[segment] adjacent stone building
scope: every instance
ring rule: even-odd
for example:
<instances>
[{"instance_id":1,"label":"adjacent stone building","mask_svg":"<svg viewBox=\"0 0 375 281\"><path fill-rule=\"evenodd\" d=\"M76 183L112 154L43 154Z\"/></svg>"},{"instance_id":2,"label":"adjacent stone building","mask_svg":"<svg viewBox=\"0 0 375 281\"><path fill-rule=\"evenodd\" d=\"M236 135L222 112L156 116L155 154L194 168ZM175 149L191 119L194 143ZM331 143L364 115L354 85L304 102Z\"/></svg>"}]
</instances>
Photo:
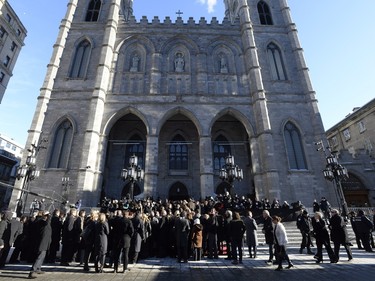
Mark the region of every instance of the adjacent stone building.
<instances>
[{"instance_id":1,"label":"adjacent stone building","mask_svg":"<svg viewBox=\"0 0 375 281\"><path fill-rule=\"evenodd\" d=\"M355 108L352 113L347 116L341 121L326 132L331 148L339 153L341 163L348 169L350 178L343 183L343 188L346 199L349 206L374 206L375 202L375 162L374 158L375 136L375 98L360 108Z\"/></svg>"},{"instance_id":2,"label":"adjacent stone building","mask_svg":"<svg viewBox=\"0 0 375 281\"><path fill-rule=\"evenodd\" d=\"M26 36L27 31L20 20L15 12L10 5L7 0L0 0L0 104L3 97L9 81L13 74L12 73L14 67L21 49L24 45L24 40Z\"/></svg>"},{"instance_id":3,"label":"adjacent stone building","mask_svg":"<svg viewBox=\"0 0 375 281\"><path fill-rule=\"evenodd\" d=\"M244 172L244 180L236 184L234 190L238 195L293 201L300 200L309 206L314 199L323 196L334 199L334 189L324 181L321 171L325 164L324 156L316 151L314 143L326 136L295 27L286 0L225 0L226 13L223 21L189 18L185 23L180 17L175 20L144 17L138 20L133 16L132 1L110 0L69 0L66 16L61 24L59 33L41 92L26 146L48 139L48 148L37 153L37 164L41 169L40 178L32 182L30 188L46 195L55 192L72 202L81 198L84 205L96 205L102 196L119 198L129 191L129 184L120 178L121 170L127 166L129 157L135 154L145 171L145 180L135 185L135 195L165 198L203 198L228 189L228 185L219 179L219 169L224 165L227 154L233 155L236 163ZM68 176L72 185L69 189L60 181Z\"/></svg>"}]
</instances>

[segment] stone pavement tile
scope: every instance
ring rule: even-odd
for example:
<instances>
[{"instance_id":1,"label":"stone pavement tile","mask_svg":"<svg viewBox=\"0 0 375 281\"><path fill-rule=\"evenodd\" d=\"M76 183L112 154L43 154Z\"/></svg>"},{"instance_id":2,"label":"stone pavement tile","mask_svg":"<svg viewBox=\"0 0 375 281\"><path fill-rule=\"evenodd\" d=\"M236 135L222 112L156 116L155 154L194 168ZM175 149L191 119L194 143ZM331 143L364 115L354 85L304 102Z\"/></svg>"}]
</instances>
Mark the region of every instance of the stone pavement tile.
<instances>
[{"instance_id":1,"label":"stone pavement tile","mask_svg":"<svg viewBox=\"0 0 375 281\"><path fill-rule=\"evenodd\" d=\"M298 248L292 248L288 249L288 253L295 266L294 268L280 272L275 272L276 265L268 265L264 262L268 259L268 250L264 247L260 247L257 259L251 259L245 256L243 260L243 264L233 265L230 261L226 261L224 256L216 260L209 260L205 259L198 262L191 261L186 264L178 264L175 259L159 259L153 258L141 261L138 264L130 266L131 270L124 273L113 273L113 269L105 269L105 273L100 274L96 274L92 267L90 273L85 273L82 268L77 266L63 267L56 265L46 265L42 267L46 274L38 276L37 280L46 281L148 281L229 281L233 280L276 281L313 281L329 279L335 281L343 281L374 280L375 272L375 253L368 253L353 248L353 254L354 258L350 263L347 259L346 253L342 250L340 254L340 262L337 264L330 264L326 253L324 253L325 262L322 264L316 264L312 255L298 254ZM30 269L30 265L19 264L21 265L7 265L2 271L0 275L0 281L17 280L21 280L26 278Z\"/></svg>"}]
</instances>

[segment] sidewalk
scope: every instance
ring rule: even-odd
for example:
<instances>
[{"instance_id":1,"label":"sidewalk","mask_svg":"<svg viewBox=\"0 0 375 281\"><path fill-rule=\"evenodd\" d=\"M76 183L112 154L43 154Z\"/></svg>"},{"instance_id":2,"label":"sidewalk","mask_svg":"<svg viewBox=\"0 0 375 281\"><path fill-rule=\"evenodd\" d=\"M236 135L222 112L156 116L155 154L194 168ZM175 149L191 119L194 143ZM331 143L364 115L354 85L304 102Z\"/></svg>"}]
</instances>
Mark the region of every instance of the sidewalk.
<instances>
[{"instance_id":1,"label":"sidewalk","mask_svg":"<svg viewBox=\"0 0 375 281\"><path fill-rule=\"evenodd\" d=\"M82 281L97 280L104 281L108 280L113 281L128 280L140 281L144 280L151 281L183 281L187 280L202 281L228 281L233 280L276 281L280 280L286 281L301 280L305 281L330 280L348 281L365 280L373 280L375 275L375 253L368 253L361 250L353 249L353 260L348 263L345 251L341 251L340 262L337 264L330 264L326 253L323 253L327 263L320 264L316 264L312 255L298 254L298 248L294 248L288 249L289 255L295 266L291 269L286 269L280 272L275 271L276 266L272 265L267 265L264 261L268 259L266 247L261 247L257 259L251 259L246 256L243 261L243 265L233 265L222 257L216 260L205 260L198 262L191 261L186 264L178 264L174 258L160 259L153 258L141 261L135 265L130 265L131 271L115 274L112 269L105 269L105 272L101 274L96 274L92 268L89 273L85 273L81 267L73 265L69 267L54 266L48 265L42 266L46 273L38 276L37 280L43 280L47 281L56 280ZM0 272L0 280L11 280L26 279L31 265L20 264L18 265L8 265Z\"/></svg>"}]
</instances>

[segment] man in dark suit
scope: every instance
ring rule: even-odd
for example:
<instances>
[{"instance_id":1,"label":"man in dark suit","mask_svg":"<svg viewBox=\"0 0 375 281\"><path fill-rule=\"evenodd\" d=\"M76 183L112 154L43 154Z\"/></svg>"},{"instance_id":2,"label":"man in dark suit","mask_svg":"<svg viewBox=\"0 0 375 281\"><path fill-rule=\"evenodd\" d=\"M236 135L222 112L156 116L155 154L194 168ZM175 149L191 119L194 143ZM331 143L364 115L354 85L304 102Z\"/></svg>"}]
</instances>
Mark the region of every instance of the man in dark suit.
<instances>
[{"instance_id":1,"label":"man in dark suit","mask_svg":"<svg viewBox=\"0 0 375 281\"><path fill-rule=\"evenodd\" d=\"M37 231L37 235L34 237L38 237L37 241L35 241L37 248L37 257L32 266L32 268L29 274L29 279L33 279L37 277L37 274L41 274L45 273L41 269L46 253L49 248L51 241L52 231L49 220L49 212L45 211L46 212L42 212L35 222L35 230Z\"/></svg>"},{"instance_id":2,"label":"man in dark suit","mask_svg":"<svg viewBox=\"0 0 375 281\"><path fill-rule=\"evenodd\" d=\"M178 260L179 263L184 262L185 264L188 260L188 245L190 230L190 223L187 219L186 216L186 212L182 211L180 215L180 218L177 218L175 225L176 231L176 244L177 248Z\"/></svg>"},{"instance_id":3,"label":"man in dark suit","mask_svg":"<svg viewBox=\"0 0 375 281\"><path fill-rule=\"evenodd\" d=\"M112 230L114 235L113 237L114 257L113 255L114 263L114 272L118 273L119 258L122 250L123 273L128 270L129 258L129 251L131 243L131 239L134 233L133 225L131 221L128 217L129 217L129 212L127 211L123 214L121 210L116 210L116 217L114 221Z\"/></svg>"}]
</instances>

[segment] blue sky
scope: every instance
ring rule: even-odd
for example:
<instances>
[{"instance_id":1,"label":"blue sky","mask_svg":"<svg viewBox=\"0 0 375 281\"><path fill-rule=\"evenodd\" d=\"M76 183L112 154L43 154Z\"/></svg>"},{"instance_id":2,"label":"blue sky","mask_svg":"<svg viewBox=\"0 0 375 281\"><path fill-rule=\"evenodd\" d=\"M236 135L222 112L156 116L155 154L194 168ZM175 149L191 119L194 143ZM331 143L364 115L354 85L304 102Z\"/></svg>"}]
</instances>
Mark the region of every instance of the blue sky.
<instances>
[{"instance_id":1,"label":"blue sky","mask_svg":"<svg viewBox=\"0 0 375 281\"><path fill-rule=\"evenodd\" d=\"M350 1L346 0L288 0L294 22L297 24L301 44L305 52L305 56L314 88L317 93L321 115L326 129L330 128L351 112L354 107L362 106L375 97L374 75L375 55L371 50L375 42L375 23L373 13L375 6L375 0ZM0 133L15 139L20 145L25 143L35 109L38 95L46 74L46 67L50 59L60 23L65 14L68 0L8 0L28 30L28 35L18 60L6 92L0 107ZM191 16L198 20L202 16L209 19L214 16L221 20L224 14L223 0L134 0L134 12L137 19L144 15L151 19L156 14L162 19L167 15L174 19L178 10L182 11L184 20Z\"/></svg>"}]
</instances>

